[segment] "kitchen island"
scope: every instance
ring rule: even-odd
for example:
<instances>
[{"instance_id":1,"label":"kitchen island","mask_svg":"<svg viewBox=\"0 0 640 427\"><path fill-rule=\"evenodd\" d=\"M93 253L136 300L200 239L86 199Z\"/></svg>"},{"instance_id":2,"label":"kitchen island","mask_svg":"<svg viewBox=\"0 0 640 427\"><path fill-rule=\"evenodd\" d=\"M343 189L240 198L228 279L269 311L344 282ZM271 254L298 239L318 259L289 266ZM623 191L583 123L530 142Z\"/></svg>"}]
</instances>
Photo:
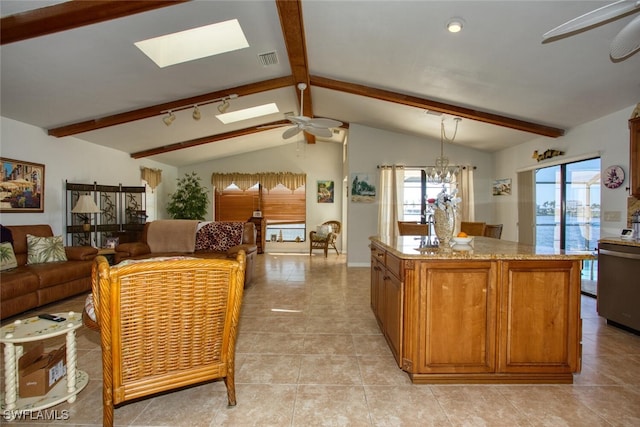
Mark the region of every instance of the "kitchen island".
<instances>
[{"instance_id":1,"label":"kitchen island","mask_svg":"<svg viewBox=\"0 0 640 427\"><path fill-rule=\"evenodd\" d=\"M402 236L395 238L371 237L371 307L399 367L406 371L413 383L573 383L573 373L581 372L580 272L582 260L593 258L590 253L566 253L492 238L476 237L470 245L445 248L425 247L425 240L415 236Z\"/></svg>"}]
</instances>

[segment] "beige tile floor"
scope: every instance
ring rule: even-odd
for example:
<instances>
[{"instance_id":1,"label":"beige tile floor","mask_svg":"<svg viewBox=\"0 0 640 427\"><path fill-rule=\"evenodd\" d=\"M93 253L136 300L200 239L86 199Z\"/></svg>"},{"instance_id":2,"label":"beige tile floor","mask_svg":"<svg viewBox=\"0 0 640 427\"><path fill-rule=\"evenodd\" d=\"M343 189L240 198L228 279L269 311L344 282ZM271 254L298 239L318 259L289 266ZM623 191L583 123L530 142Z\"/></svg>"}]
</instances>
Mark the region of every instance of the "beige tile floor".
<instances>
[{"instance_id":1,"label":"beige tile floor","mask_svg":"<svg viewBox=\"0 0 640 427\"><path fill-rule=\"evenodd\" d=\"M265 255L259 255L256 283L245 292L237 352L237 407L228 408L223 382L211 383L121 406L115 412L116 425L137 426L486 426L640 426L640 337L608 326L596 313L595 299L582 296L583 338L583 368L572 385L413 385L397 366L379 330L369 307L369 270L365 268L347 268L344 256ZM22 420L10 423L17 425L53 425L92 426L101 424L101 373L98 334L83 328L78 334L79 368L90 373L90 383L73 404L64 403L52 409L68 412L68 419L56 421ZM77 297L39 311L81 310L85 298Z\"/></svg>"}]
</instances>

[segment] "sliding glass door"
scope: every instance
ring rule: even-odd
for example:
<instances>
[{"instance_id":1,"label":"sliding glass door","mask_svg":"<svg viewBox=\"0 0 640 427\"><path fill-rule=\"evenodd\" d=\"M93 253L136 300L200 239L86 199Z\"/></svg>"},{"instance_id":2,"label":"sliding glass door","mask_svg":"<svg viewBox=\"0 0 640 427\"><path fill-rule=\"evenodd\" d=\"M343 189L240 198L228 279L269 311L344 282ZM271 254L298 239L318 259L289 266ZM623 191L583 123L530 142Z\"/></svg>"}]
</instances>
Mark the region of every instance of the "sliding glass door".
<instances>
[{"instance_id":1,"label":"sliding glass door","mask_svg":"<svg viewBox=\"0 0 640 427\"><path fill-rule=\"evenodd\" d=\"M535 188L536 210L535 244L540 247L551 247L557 250L576 251L595 251L600 234L600 158L576 162L537 169L535 173ZM582 274L584 280L595 280L595 268L593 262L584 262Z\"/></svg>"},{"instance_id":2,"label":"sliding glass door","mask_svg":"<svg viewBox=\"0 0 640 427\"><path fill-rule=\"evenodd\" d=\"M536 245L571 251L592 251L596 249L599 237L600 223L600 159L591 159L582 161L536 169Z\"/></svg>"}]
</instances>

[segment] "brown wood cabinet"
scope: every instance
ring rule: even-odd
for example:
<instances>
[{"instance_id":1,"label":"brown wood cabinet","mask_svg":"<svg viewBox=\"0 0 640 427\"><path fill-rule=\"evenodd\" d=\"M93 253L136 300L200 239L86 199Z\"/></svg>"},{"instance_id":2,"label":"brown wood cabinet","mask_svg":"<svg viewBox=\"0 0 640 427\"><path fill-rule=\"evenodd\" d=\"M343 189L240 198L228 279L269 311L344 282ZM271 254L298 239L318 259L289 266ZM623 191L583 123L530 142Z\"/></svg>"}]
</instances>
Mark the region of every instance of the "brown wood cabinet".
<instances>
[{"instance_id":1,"label":"brown wood cabinet","mask_svg":"<svg viewBox=\"0 0 640 427\"><path fill-rule=\"evenodd\" d=\"M573 383L573 374L581 369L580 271L581 261L572 259L547 260L491 259L444 259L430 256L401 258L373 240L371 247L371 307L400 368L406 371L414 383Z\"/></svg>"},{"instance_id":2,"label":"brown wood cabinet","mask_svg":"<svg viewBox=\"0 0 640 427\"><path fill-rule=\"evenodd\" d=\"M640 117L629 120L630 138L630 159L629 163L630 171L630 185L631 193L635 198L640 198Z\"/></svg>"}]
</instances>

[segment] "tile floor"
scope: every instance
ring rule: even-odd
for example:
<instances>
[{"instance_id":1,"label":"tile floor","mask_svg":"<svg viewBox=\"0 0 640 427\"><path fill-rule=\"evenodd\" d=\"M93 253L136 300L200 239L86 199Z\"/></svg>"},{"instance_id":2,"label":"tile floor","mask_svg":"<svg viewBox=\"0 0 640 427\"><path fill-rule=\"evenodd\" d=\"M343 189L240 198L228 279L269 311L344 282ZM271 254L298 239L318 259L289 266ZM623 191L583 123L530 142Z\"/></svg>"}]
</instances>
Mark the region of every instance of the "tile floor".
<instances>
[{"instance_id":1,"label":"tile floor","mask_svg":"<svg viewBox=\"0 0 640 427\"><path fill-rule=\"evenodd\" d=\"M583 368L572 385L413 385L395 363L369 307L369 268L347 268L344 256L265 255L259 256L256 281L245 293L237 351L237 407L228 408L224 384L219 381L121 406L115 412L116 425L126 426L470 426L640 426L640 337L608 326L597 316L594 299L582 296L583 338ZM68 411L68 419L59 421L21 420L9 423L22 426L44 425L96 426L101 424L101 372L98 334L84 328L78 334L79 368L88 372L91 381L74 404L63 403L52 409ZM85 297L78 297L38 311L80 311Z\"/></svg>"}]
</instances>

